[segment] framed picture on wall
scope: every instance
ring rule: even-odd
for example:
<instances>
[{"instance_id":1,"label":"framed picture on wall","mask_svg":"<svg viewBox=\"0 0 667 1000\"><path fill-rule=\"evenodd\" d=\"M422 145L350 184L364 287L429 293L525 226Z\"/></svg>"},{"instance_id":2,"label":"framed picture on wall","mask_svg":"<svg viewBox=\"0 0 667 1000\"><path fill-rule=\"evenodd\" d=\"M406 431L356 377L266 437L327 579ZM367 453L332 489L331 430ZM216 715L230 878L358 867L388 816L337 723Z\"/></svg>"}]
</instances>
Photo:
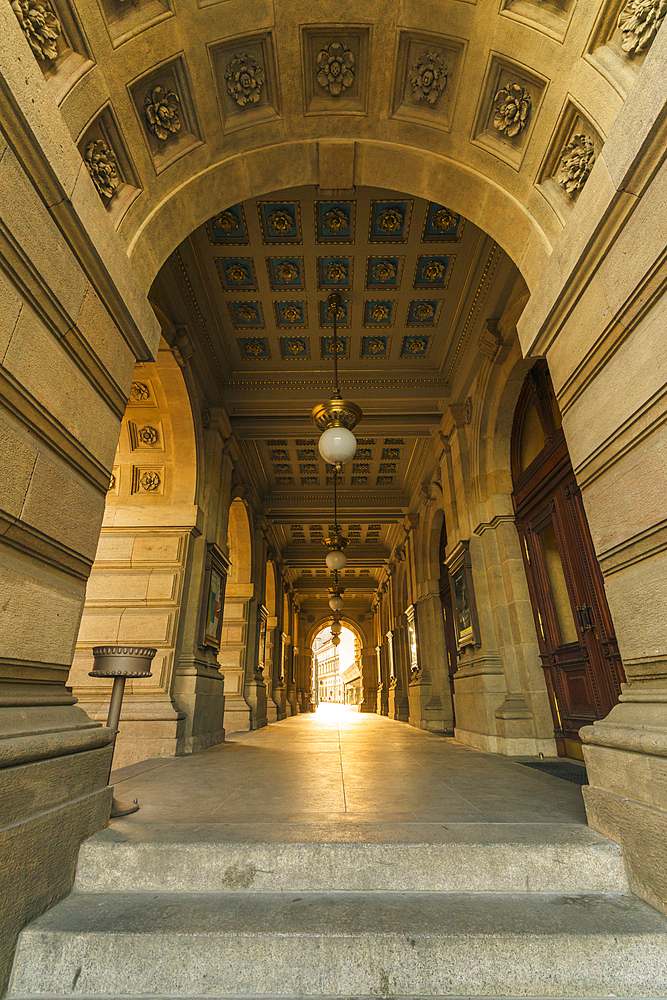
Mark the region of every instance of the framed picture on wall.
<instances>
[{"instance_id":1,"label":"framed picture on wall","mask_svg":"<svg viewBox=\"0 0 667 1000\"><path fill-rule=\"evenodd\" d=\"M221 551L215 544L208 543L207 550L204 579L203 600L200 623L199 647L213 647L217 652L220 648L224 605L224 599L229 562Z\"/></svg>"},{"instance_id":2,"label":"framed picture on wall","mask_svg":"<svg viewBox=\"0 0 667 1000\"><path fill-rule=\"evenodd\" d=\"M445 561L450 575L454 623L458 646L460 650L468 646L480 646L480 637L474 591L471 560L468 540L462 540Z\"/></svg>"}]
</instances>

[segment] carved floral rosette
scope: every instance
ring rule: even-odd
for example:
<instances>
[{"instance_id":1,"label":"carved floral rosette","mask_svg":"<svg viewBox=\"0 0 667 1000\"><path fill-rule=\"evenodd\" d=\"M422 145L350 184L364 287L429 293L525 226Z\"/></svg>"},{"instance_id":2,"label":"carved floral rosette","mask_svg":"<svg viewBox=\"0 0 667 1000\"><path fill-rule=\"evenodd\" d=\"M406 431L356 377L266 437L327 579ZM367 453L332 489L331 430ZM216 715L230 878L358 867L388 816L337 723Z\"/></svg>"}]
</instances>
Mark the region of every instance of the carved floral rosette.
<instances>
[{"instance_id":1,"label":"carved floral rosette","mask_svg":"<svg viewBox=\"0 0 667 1000\"><path fill-rule=\"evenodd\" d=\"M322 228L326 231L334 235L344 232L349 223L349 216L343 209L337 208L333 208L325 213L322 220Z\"/></svg>"},{"instance_id":2,"label":"carved floral rosette","mask_svg":"<svg viewBox=\"0 0 667 1000\"><path fill-rule=\"evenodd\" d=\"M275 273L278 280L286 284L297 280L298 276L298 270L294 264L288 261L283 261L278 264L275 270Z\"/></svg>"},{"instance_id":3,"label":"carved floral rosette","mask_svg":"<svg viewBox=\"0 0 667 1000\"><path fill-rule=\"evenodd\" d=\"M54 61L58 55L56 41L62 30L60 22L46 0L11 0L11 6L17 19L36 58L43 61Z\"/></svg>"},{"instance_id":4,"label":"carved floral rosette","mask_svg":"<svg viewBox=\"0 0 667 1000\"><path fill-rule=\"evenodd\" d=\"M160 140L164 141L176 134L181 129L180 115L180 100L178 95L158 85L150 89L145 96L144 105L144 117L148 130Z\"/></svg>"},{"instance_id":5,"label":"carved floral rosette","mask_svg":"<svg viewBox=\"0 0 667 1000\"><path fill-rule=\"evenodd\" d=\"M397 267L390 261L380 261L372 268L372 275L375 280L383 283L392 282L395 280L397 273Z\"/></svg>"},{"instance_id":6,"label":"carved floral rosette","mask_svg":"<svg viewBox=\"0 0 667 1000\"><path fill-rule=\"evenodd\" d=\"M255 104L259 102L262 88L265 82L264 70L253 55L244 52L236 55L227 66L225 77L228 93L240 107L244 107L248 104Z\"/></svg>"},{"instance_id":7,"label":"carved floral rosette","mask_svg":"<svg viewBox=\"0 0 667 1000\"><path fill-rule=\"evenodd\" d=\"M511 139L521 133L528 123L532 107L532 102L529 92L518 84L508 83L499 90L494 97L494 111L493 126L500 132L504 133Z\"/></svg>"},{"instance_id":8,"label":"carved floral rosette","mask_svg":"<svg viewBox=\"0 0 667 1000\"><path fill-rule=\"evenodd\" d=\"M105 141L97 139L90 142L86 145L83 158L91 178L100 196L110 200L114 195L120 182L115 154Z\"/></svg>"},{"instance_id":9,"label":"carved floral rosette","mask_svg":"<svg viewBox=\"0 0 667 1000\"><path fill-rule=\"evenodd\" d=\"M377 221L377 227L384 233L390 235L398 233L401 231L404 221L404 213L399 209L395 207L388 207L379 214Z\"/></svg>"},{"instance_id":10,"label":"carved floral rosette","mask_svg":"<svg viewBox=\"0 0 667 1000\"><path fill-rule=\"evenodd\" d=\"M236 215L231 210L224 210L212 219L212 224L222 232L225 234L229 234L233 233L237 230L239 225Z\"/></svg>"},{"instance_id":11,"label":"carved floral rosette","mask_svg":"<svg viewBox=\"0 0 667 1000\"><path fill-rule=\"evenodd\" d=\"M412 88L413 98L417 101L425 101L434 105L445 89L448 75L448 70L441 56L434 52L424 52L417 57L417 61L410 71L410 81Z\"/></svg>"},{"instance_id":12,"label":"carved floral rosette","mask_svg":"<svg viewBox=\"0 0 667 1000\"><path fill-rule=\"evenodd\" d=\"M574 134L562 150L556 176L556 180L569 196L573 197L582 189L588 178L596 159L596 154L592 140L583 134Z\"/></svg>"},{"instance_id":13,"label":"carved floral rosette","mask_svg":"<svg viewBox=\"0 0 667 1000\"><path fill-rule=\"evenodd\" d=\"M621 47L628 55L634 55L645 51L649 48L667 13L667 0L628 0L619 15L617 25L621 32L623 39Z\"/></svg>"},{"instance_id":14,"label":"carved floral rosette","mask_svg":"<svg viewBox=\"0 0 667 1000\"><path fill-rule=\"evenodd\" d=\"M353 53L340 42L332 42L318 53L316 61L317 65L317 81L322 88L326 90L333 96L339 96L346 89L353 85L355 70L355 59Z\"/></svg>"},{"instance_id":15,"label":"carved floral rosette","mask_svg":"<svg viewBox=\"0 0 667 1000\"><path fill-rule=\"evenodd\" d=\"M340 283L347 280L347 269L344 263L337 261L331 261L326 266L324 270L324 275L327 281L335 283Z\"/></svg>"}]
</instances>

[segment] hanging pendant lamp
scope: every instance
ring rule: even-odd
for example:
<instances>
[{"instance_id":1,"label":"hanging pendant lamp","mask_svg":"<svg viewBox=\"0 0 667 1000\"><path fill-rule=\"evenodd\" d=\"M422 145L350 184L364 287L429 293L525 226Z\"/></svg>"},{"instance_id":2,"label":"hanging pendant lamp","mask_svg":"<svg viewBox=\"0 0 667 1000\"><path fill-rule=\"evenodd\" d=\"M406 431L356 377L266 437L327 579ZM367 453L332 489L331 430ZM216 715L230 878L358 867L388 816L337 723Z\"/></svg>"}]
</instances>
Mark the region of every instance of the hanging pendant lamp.
<instances>
[{"instance_id":1,"label":"hanging pendant lamp","mask_svg":"<svg viewBox=\"0 0 667 1000\"><path fill-rule=\"evenodd\" d=\"M334 390L329 401L318 405L312 410L311 420L322 431L318 444L318 448L323 459L331 465L342 465L352 460L356 452L357 442L352 430L361 419L363 415L361 408L357 404L342 399L338 377L338 363L339 343L337 331L338 316L341 308L341 296L334 292L327 297L328 307L327 312L331 312L333 320L333 330L332 347L334 370Z\"/></svg>"}]
</instances>

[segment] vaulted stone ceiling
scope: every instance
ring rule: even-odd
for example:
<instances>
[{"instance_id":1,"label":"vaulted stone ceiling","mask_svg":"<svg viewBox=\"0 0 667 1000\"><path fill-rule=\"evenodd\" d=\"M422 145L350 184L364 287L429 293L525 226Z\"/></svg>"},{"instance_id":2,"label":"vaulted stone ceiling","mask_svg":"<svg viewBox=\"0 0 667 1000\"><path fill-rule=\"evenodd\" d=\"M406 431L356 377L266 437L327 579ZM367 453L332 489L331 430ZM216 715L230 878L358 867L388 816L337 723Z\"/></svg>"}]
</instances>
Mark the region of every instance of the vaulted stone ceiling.
<instances>
[{"instance_id":1,"label":"vaulted stone ceiling","mask_svg":"<svg viewBox=\"0 0 667 1000\"><path fill-rule=\"evenodd\" d=\"M169 313L179 316L217 386L252 484L259 494L283 558L300 590L315 592L330 584L322 543L333 523L333 477L317 450L318 432L309 420L312 407L327 398L333 385L332 321L327 312L327 294L337 290L343 299L338 368L343 394L361 405L365 415L356 430L359 447L354 461L344 467L339 489L340 521L349 540L347 583L368 594L393 545L401 522L436 460L433 445L447 402L470 382L481 359L479 340L500 315L518 279L516 268L492 239L448 207L387 190L366 188L326 193L310 185L225 207L190 236L172 255L154 292L169 300Z\"/></svg>"}]
</instances>

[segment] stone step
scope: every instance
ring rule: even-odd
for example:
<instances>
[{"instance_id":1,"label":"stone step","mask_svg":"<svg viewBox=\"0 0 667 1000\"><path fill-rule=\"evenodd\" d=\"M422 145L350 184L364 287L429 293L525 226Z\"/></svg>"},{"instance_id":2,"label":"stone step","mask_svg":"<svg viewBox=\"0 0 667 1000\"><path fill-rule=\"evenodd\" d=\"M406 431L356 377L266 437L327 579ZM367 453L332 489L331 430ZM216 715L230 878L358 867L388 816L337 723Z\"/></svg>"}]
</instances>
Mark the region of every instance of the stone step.
<instances>
[{"instance_id":1,"label":"stone step","mask_svg":"<svg viewBox=\"0 0 667 1000\"><path fill-rule=\"evenodd\" d=\"M91 838L81 848L75 886L79 892L128 892L137 890L179 892L261 891L316 892L336 891L503 892L628 892L628 887L620 847L586 827L567 824L511 825L455 824L450 827L426 831L431 842L407 842L394 839L365 842L301 839L297 842L245 840L221 841L228 831L207 829L205 838L200 828L143 826L139 834L123 833L113 827ZM336 830L319 829L320 838L333 835Z\"/></svg>"},{"instance_id":2,"label":"stone step","mask_svg":"<svg viewBox=\"0 0 667 1000\"><path fill-rule=\"evenodd\" d=\"M349 892L319 893L75 893L28 926L20 936L9 994L10 998L101 997L359 997L363 996L534 997L665 997L667 993L667 919L631 895L614 894L474 893L361 893Z\"/></svg>"}]
</instances>

